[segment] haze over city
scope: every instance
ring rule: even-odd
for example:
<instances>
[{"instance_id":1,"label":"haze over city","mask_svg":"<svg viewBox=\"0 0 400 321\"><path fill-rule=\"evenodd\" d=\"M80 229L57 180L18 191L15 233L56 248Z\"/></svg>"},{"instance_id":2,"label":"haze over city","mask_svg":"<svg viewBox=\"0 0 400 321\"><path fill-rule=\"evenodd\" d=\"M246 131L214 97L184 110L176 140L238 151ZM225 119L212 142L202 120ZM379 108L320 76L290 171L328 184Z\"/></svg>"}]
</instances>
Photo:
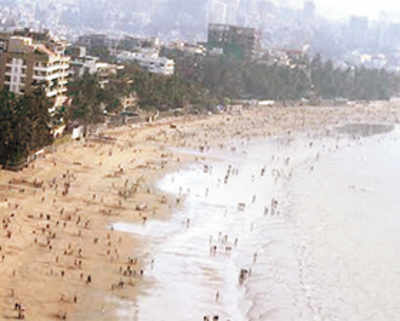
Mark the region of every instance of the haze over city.
<instances>
[{"instance_id":1,"label":"haze over city","mask_svg":"<svg viewBox=\"0 0 400 321\"><path fill-rule=\"evenodd\" d=\"M397 1L393 0L372 1L356 0L349 1L343 0L314 0L318 12L328 18L345 18L351 15L358 15L367 16L373 19L381 18L382 14L395 15L400 13L400 9ZM287 3L287 4L298 8L302 7L304 1L300 0L289 0L285 1L275 1L276 4L282 4Z\"/></svg>"}]
</instances>

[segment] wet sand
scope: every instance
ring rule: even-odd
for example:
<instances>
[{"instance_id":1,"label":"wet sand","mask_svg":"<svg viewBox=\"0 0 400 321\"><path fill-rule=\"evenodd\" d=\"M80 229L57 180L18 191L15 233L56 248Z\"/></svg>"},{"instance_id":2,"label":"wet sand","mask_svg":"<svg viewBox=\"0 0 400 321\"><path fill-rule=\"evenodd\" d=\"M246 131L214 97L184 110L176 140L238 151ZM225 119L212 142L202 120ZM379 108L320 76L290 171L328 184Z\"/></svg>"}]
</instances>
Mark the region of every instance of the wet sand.
<instances>
[{"instance_id":1,"label":"wet sand","mask_svg":"<svg viewBox=\"0 0 400 321\"><path fill-rule=\"evenodd\" d=\"M146 316L137 313L138 297L151 297L157 290L153 287L157 281L159 263L164 258L156 256L156 249L149 241L147 232L134 234L109 229L116 222L133 224L136 230L142 228L152 230L152 224L162 225L171 215L172 209L183 204L183 196L172 196L168 191L155 188L154 183L165 174L192 163L210 164L219 154L206 156L206 151L213 148L220 153L235 153L251 139L313 131L325 131L334 126L360 122L395 123L399 118L399 109L393 106L359 107L352 108L298 108L292 109L270 108L246 111L239 115L220 115L203 118L172 119L141 128L126 127L105 131L105 135L115 138L114 144L95 141L70 143L56 147L57 151L36 162L29 168L20 173L1 172L0 213L2 221L0 275L0 319L15 318L19 312L15 310L15 303L21 303L25 309L24 313L28 319L43 320L52 320L66 316L68 320L114 320L119 312L122 320L147 320ZM164 311L165 304L155 300L151 306L155 310ZM232 269L227 268L226 273L232 280L237 278ZM235 307L240 298L233 298L229 306ZM217 282L211 271L205 271L213 282ZM189 284L193 281L189 274L185 281ZM207 290L214 296L215 287ZM208 297L207 293L205 300L207 307ZM224 296L221 289L221 301Z\"/></svg>"},{"instance_id":2,"label":"wet sand","mask_svg":"<svg viewBox=\"0 0 400 321\"><path fill-rule=\"evenodd\" d=\"M396 301L400 293L395 284L399 282L396 249L400 239L387 228L395 231L400 223L394 206L397 193L395 186L400 178L395 169L400 159L398 148L400 133L389 127L383 133L381 126L359 124L343 135L340 127L329 135L299 134L294 137L283 136L269 140L255 139L246 144L238 144L236 152L221 152L211 149L208 154L214 159L207 171L202 164L196 163L166 176L159 185L165 192L187 195L183 208L175 212L167 224L152 224L146 227L124 226L134 234L139 234L150 239L157 262L151 275L155 279L150 293L138 297L134 311L137 317L123 320L163 320L165 313L174 320L202 320L205 315L211 317L218 315L220 320L372 320L387 320L382 313L396 321ZM363 138L357 134L360 127L377 136ZM378 304L371 301L381 291L385 292L385 299ZM238 281L241 269L251 271L242 283ZM392 286L385 282L381 288L375 280L392 280ZM385 265L385 276L376 267ZM375 213L385 211L385 219ZM272 208L273 199L278 200L276 208ZM244 203L245 207L238 209L238 203ZM384 171L381 163L387 163ZM382 182L376 186L376 179Z\"/></svg>"}]
</instances>

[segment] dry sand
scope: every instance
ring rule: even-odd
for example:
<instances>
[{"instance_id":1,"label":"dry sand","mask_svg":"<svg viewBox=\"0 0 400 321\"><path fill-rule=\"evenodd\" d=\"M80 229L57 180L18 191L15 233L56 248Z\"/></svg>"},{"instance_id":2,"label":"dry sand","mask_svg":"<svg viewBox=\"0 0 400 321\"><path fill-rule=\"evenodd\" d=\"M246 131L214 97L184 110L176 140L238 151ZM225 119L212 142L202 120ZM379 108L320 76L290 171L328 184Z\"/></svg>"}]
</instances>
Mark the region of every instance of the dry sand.
<instances>
[{"instance_id":1,"label":"dry sand","mask_svg":"<svg viewBox=\"0 0 400 321\"><path fill-rule=\"evenodd\" d=\"M57 146L57 150L36 161L19 173L0 171L0 288L0 320L14 319L19 315L14 303L22 304L26 320L61 320L65 315L68 320L115 320L115 301L105 299L115 297L130 301L134 299L140 289L146 285L146 271L152 259L151 253L146 253L146 244L140 239L135 239L130 235L110 230L110 224L116 221L133 222L144 225L148 219L167 219L170 212L177 204L176 200L155 190L154 183L164 173L186 162L196 161L197 157L171 151L168 147L184 147L203 151L212 146L230 150L229 142L235 139L246 140L255 137L265 137L289 132L323 130L337 125L354 122L374 122L399 123L400 109L390 104L378 104L367 107L359 106L350 107L268 108L247 110L239 114L167 119L151 124L106 130L103 135L116 139L109 142L101 141L71 142Z\"/></svg>"}]
</instances>

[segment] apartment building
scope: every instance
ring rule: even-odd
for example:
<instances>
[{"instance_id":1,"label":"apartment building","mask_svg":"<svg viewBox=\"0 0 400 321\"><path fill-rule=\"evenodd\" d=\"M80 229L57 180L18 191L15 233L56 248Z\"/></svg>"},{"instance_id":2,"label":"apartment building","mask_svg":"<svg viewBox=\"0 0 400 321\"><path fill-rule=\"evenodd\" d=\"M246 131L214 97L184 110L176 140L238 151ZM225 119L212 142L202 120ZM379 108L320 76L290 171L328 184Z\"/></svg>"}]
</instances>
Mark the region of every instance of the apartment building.
<instances>
[{"instance_id":1,"label":"apartment building","mask_svg":"<svg viewBox=\"0 0 400 321\"><path fill-rule=\"evenodd\" d=\"M144 56L137 56L135 60L139 65L140 66L145 69L152 73L161 74L168 76L170 76L174 74L174 70L175 66L174 61L165 57L151 58Z\"/></svg>"},{"instance_id":2,"label":"apartment building","mask_svg":"<svg viewBox=\"0 0 400 321\"><path fill-rule=\"evenodd\" d=\"M70 58L64 55L65 45L61 42L45 38L39 40L38 33L30 37L18 35L14 34L0 34L0 89L6 89L17 94L28 94L32 92L36 86L41 86L45 88L47 97L51 99L54 107L60 106L65 102L69 72L69 66Z\"/></svg>"},{"instance_id":3,"label":"apartment building","mask_svg":"<svg viewBox=\"0 0 400 321\"><path fill-rule=\"evenodd\" d=\"M67 52L71 58L70 65L70 73L73 77L78 78L82 77L86 74L92 75L96 75L100 86L103 88L110 82L110 77L114 76L120 71L124 69L124 66L102 62L100 61L99 57L90 56L86 55L86 48L81 46L68 47Z\"/></svg>"},{"instance_id":4,"label":"apartment building","mask_svg":"<svg viewBox=\"0 0 400 321\"><path fill-rule=\"evenodd\" d=\"M253 28L236 26L224 24L209 24L208 31L208 40L207 44L209 49L216 48L222 48L225 54L230 54L242 58L251 58L255 55L256 51L260 49L260 32Z\"/></svg>"},{"instance_id":5,"label":"apartment building","mask_svg":"<svg viewBox=\"0 0 400 321\"><path fill-rule=\"evenodd\" d=\"M80 36L77 42L80 45L84 46L88 48L92 48L107 47L108 45L108 39L106 35L104 34L88 34L90 35L86 35Z\"/></svg>"},{"instance_id":6,"label":"apartment building","mask_svg":"<svg viewBox=\"0 0 400 321\"><path fill-rule=\"evenodd\" d=\"M119 61L132 61L136 62L139 66L148 71L152 73L161 74L166 76L170 76L174 74L175 70L175 62L171 59L164 57L159 57L158 51L150 51L146 52L144 51L137 53L130 52L126 51L122 51L118 56Z\"/></svg>"}]
</instances>

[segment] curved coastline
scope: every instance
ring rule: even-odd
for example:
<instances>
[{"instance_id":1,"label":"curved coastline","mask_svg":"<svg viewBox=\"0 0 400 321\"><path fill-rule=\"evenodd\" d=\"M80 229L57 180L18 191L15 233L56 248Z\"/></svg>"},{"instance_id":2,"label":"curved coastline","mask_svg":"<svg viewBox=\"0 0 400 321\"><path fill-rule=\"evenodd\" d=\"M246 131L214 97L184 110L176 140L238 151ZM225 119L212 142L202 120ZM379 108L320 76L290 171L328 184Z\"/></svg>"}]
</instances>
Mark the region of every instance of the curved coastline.
<instances>
[{"instance_id":1,"label":"curved coastline","mask_svg":"<svg viewBox=\"0 0 400 321\"><path fill-rule=\"evenodd\" d=\"M19 300L26 306L28 318L52 320L57 314L67 312L70 320L108 320L115 317L115 311L128 302L135 302L138 292L144 293L152 290L144 286L150 281L146 277L152 258L143 238L116 231L110 232L109 225L118 221L142 224L144 220L167 219L177 203L176 199L155 190L151 186L165 173L190 162L207 161L202 155L189 155L170 150L169 147L198 149L212 146L224 150L233 151L232 139L247 141L252 137L266 137L287 133L306 132L313 129L322 130L340 123L353 122L361 119L366 122L377 122L384 121L396 123L400 113L398 107L389 105L381 107L335 108L266 108L246 111L240 115L219 115L203 118L175 118L139 128L128 127L105 130L105 134L117 138L117 143L111 146L94 142L72 143L58 147L57 151L33 163L31 167L20 173L1 172L1 190L0 195L3 205L0 209L1 219L9 219L8 228L12 233L11 238L1 235L4 260L0 266L1 299L0 304L1 317L13 317L12 302ZM120 267L127 268L128 259L135 256L142 257L135 270L144 269L144 277L134 277L132 285L129 278L120 273ZM138 190L133 197L121 197L117 191L126 192L127 186L132 187L142 177ZM71 187L68 195L62 196L62 187L66 180L70 181ZM124 287L113 292L110 285L124 280ZM50 240L51 250L46 243L48 239L46 228L57 235ZM34 179L45 182L41 189L32 186ZM93 277L92 285L84 282L89 274ZM79 298L76 304L71 301L75 295ZM171 127L171 122L178 126L179 131ZM76 265L79 260L83 261L80 267Z\"/></svg>"}]
</instances>

